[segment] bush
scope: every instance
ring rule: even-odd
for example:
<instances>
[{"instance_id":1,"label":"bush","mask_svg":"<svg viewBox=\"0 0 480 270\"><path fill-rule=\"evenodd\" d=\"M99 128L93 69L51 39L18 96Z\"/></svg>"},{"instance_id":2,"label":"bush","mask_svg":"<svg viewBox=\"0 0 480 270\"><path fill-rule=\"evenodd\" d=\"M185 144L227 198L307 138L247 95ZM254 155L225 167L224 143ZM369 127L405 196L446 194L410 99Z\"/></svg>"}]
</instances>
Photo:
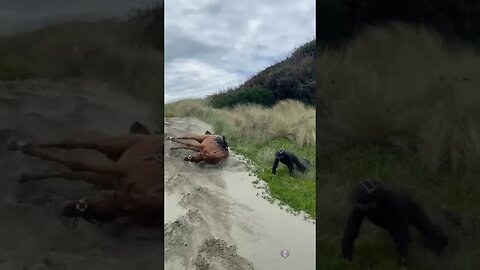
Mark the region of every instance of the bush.
<instances>
[{"instance_id":1,"label":"bush","mask_svg":"<svg viewBox=\"0 0 480 270\"><path fill-rule=\"evenodd\" d=\"M315 101L315 81L314 68L315 40L313 40L295 49L293 53L285 59L265 69L254 76L238 87L211 96L209 100L212 100L211 105L218 108L231 107L237 104L254 103L268 106L280 101L288 99L294 100L298 100L306 104L314 105Z\"/></svg>"},{"instance_id":2,"label":"bush","mask_svg":"<svg viewBox=\"0 0 480 270\"><path fill-rule=\"evenodd\" d=\"M266 106L270 106L274 104L273 94L261 87L256 87L250 88L216 94L209 97L210 105L216 108L233 107L240 104L257 104Z\"/></svg>"}]
</instances>

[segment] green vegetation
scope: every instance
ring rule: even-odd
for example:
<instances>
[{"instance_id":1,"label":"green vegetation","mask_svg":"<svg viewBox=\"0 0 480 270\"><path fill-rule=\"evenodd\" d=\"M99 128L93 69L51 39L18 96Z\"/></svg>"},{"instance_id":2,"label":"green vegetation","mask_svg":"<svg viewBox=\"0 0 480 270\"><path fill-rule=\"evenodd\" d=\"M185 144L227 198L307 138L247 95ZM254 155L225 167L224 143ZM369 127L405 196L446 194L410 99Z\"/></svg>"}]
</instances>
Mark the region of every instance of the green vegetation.
<instances>
[{"instance_id":1,"label":"green vegetation","mask_svg":"<svg viewBox=\"0 0 480 270\"><path fill-rule=\"evenodd\" d=\"M391 186L407 189L419 200L433 220L449 233L451 242L443 257L437 257L426 249L419 234L412 228L413 242L410 252L412 257L412 269L480 269L480 185L477 178L480 166L480 60L476 51L466 45L451 44L434 31L419 27L394 24L366 29L346 46L339 49L323 49L317 53L318 67L316 78L317 84L317 108L319 116L318 144L322 146L317 154L320 166L317 173L320 180L317 208L319 215L320 232L317 236L318 267L322 269L397 269L393 244L387 233L365 221L356 244L353 264L347 266L340 257L340 243L349 209L345 198L353 186L365 178L375 178Z\"/></svg>"},{"instance_id":2,"label":"green vegetation","mask_svg":"<svg viewBox=\"0 0 480 270\"><path fill-rule=\"evenodd\" d=\"M157 5L148 9L142 10L135 10L126 21L108 20L93 22L74 22L61 24L43 28L32 32L0 37L0 80L22 80L31 78L54 79L80 78L97 80L109 83L115 88L123 91L135 97L150 101L155 105L163 104L163 6ZM158 114L163 114L163 110L159 110Z\"/></svg>"},{"instance_id":3,"label":"green vegetation","mask_svg":"<svg viewBox=\"0 0 480 270\"><path fill-rule=\"evenodd\" d=\"M300 102L288 100L280 102L272 107L263 107L254 104L242 105L226 109L218 109L208 106L206 100L185 100L165 105L165 116L186 117L196 117L212 125L215 133L225 135L230 146L233 151L243 155L254 163L256 176L267 182L267 190L270 195L298 211L303 210L312 218L316 217L315 207L316 199L315 166L316 162L315 149L315 109ZM273 155L278 148L283 148L294 152L301 158L310 161L309 170L305 175L297 174L295 178L290 178L286 166L279 166L276 176L271 176L271 168L273 161Z\"/></svg>"},{"instance_id":4,"label":"green vegetation","mask_svg":"<svg viewBox=\"0 0 480 270\"><path fill-rule=\"evenodd\" d=\"M437 31L443 35L447 36L449 40L456 39L473 42L479 45L480 23L480 2L468 0L444 0L440 1L434 0L399 0L395 1L375 0L322 0L317 7L318 34L317 38L321 46L336 46L344 44L353 38L366 27L388 23L393 21L426 26Z\"/></svg>"},{"instance_id":5,"label":"green vegetation","mask_svg":"<svg viewBox=\"0 0 480 270\"><path fill-rule=\"evenodd\" d=\"M270 106L274 104L273 94L261 87L255 86L256 87L232 91L227 91L216 95L212 97L210 101L210 105L216 108L233 107L240 104L246 104L250 103L263 105Z\"/></svg>"},{"instance_id":6,"label":"green vegetation","mask_svg":"<svg viewBox=\"0 0 480 270\"><path fill-rule=\"evenodd\" d=\"M218 108L231 107L239 104L254 103L270 106L281 100L290 99L302 101L304 104L314 105L315 99L314 61L315 43L315 39L296 49L291 55L282 61L271 66L260 72L235 89L231 89L212 95L208 98L211 106Z\"/></svg>"}]
</instances>

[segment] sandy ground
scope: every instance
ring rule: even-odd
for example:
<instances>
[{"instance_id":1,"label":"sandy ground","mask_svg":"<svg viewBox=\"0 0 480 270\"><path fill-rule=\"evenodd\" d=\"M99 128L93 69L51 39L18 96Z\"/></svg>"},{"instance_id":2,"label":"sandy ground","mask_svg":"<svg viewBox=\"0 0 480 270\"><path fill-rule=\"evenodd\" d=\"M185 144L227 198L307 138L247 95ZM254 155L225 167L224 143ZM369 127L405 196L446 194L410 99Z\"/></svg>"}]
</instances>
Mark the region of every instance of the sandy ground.
<instances>
[{"instance_id":1,"label":"sandy ground","mask_svg":"<svg viewBox=\"0 0 480 270\"><path fill-rule=\"evenodd\" d=\"M185 150L169 150L176 142L166 141L165 148L165 270L187 269L214 270L220 269L237 270L249 269L268 270L315 269L315 224L304 220L301 215L296 216L280 209L276 204L272 204L261 197L262 190L255 188L253 182L257 179L249 174L246 163L241 156L231 155L227 161L219 166L206 165L202 167L192 163L184 164L182 158L192 152ZM165 136L177 136L191 133L202 134L211 127L193 118L172 118L165 120ZM288 250L289 256L285 259L281 255L281 250Z\"/></svg>"},{"instance_id":2,"label":"sandy ground","mask_svg":"<svg viewBox=\"0 0 480 270\"><path fill-rule=\"evenodd\" d=\"M163 247L161 241L163 234L160 229L132 228L121 233L115 230L116 226L106 226L99 228L92 224L79 220L76 227L60 217L62 203L96 195L99 191L86 183L59 179L49 179L39 182L22 184L18 183L18 176L21 171L36 172L65 169L60 165L24 156L20 152L6 152L5 144L8 139L22 139L35 142L52 141L83 133L108 134L126 134L131 123L136 120L152 125L149 121L149 111L147 106L111 91L106 86L87 82L61 82L29 81L25 82L0 82L0 262L0 270L30 270L51 269L74 270L142 269L163 269ZM83 150L75 150L76 154L84 158L105 158Z\"/></svg>"}]
</instances>

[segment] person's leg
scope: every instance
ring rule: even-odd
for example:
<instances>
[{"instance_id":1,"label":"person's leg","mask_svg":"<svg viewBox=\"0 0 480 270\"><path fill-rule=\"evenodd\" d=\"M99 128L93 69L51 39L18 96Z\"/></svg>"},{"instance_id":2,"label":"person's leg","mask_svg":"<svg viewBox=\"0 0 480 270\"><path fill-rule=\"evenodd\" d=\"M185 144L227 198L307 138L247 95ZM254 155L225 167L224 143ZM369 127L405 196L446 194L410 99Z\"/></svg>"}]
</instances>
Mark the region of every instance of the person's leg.
<instances>
[{"instance_id":1,"label":"person's leg","mask_svg":"<svg viewBox=\"0 0 480 270\"><path fill-rule=\"evenodd\" d=\"M304 171L305 173L306 168L295 155L292 155L292 161L297 167L299 171L303 173Z\"/></svg>"},{"instance_id":2,"label":"person's leg","mask_svg":"<svg viewBox=\"0 0 480 270\"><path fill-rule=\"evenodd\" d=\"M295 176L293 174L294 167L294 163L291 161L289 162L288 162L285 164L288 168L289 172L289 176L291 177Z\"/></svg>"},{"instance_id":3,"label":"person's leg","mask_svg":"<svg viewBox=\"0 0 480 270\"><path fill-rule=\"evenodd\" d=\"M408 249L408 245L410 241L410 235L408 229L409 228L402 228L402 229L396 232L390 232L390 234L395 243L397 254L397 261L398 265L403 267L407 267L409 263Z\"/></svg>"},{"instance_id":4,"label":"person's leg","mask_svg":"<svg viewBox=\"0 0 480 270\"><path fill-rule=\"evenodd\" d=\"M409 221L418 231L422 233L426 239L430 241L433 245L432 247L436 253L440 253L448 244L448 239L447 237L438 226L434 225L430 219L426 214L420 205L416 202L411 202L408 209L409 213Z\"/></svg>"}]
</instances>

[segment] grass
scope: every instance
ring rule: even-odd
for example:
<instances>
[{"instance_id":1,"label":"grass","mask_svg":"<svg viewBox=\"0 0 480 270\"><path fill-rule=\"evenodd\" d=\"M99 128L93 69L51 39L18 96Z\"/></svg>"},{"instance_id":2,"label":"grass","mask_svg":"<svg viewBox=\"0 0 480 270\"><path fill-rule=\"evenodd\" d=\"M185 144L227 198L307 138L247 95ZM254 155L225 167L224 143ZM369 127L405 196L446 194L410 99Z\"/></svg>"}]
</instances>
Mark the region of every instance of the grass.
<instances>
[{"instance_id":1,"label":"grass","mask_svg":"<svg viewBox=\"0 0 480 270\"><path fill-rule=\"evenodd\" d=\"M243 155L254 163L255 174L267 183L267 190L270 195L297 211L304 211L312 218L316 218L316 199L315 166L316 162L315 147L315 110L297 101L282 101L270 109L255 105L243 105L230 109L216 109L208 106L206 100L185 100L165 105L165 113L166 117L195 117L212 125L215 133L225 135L230 146L233 151ZM283 148L288 151L292 151L300 158L308 160L310 164L309 171L304 175L298 174L293 178L289 178L287 166L279 165L276 176L271 176L271 168L273 161L273 155L278 148Z\"/></svg>"},{"instance_id":2,"label":"grass","mask_svg":"<svg viewBox=\"0 0 480 270\"><path fill-rule=\"evenodd\" d=\"M0 37L0 80L23 80L31 78L36 78L58 80L74 78L81 78L95 80L111 84L113 88L135 97L148 101L157 106L163 103L163 52L153 44L149 43L145 36L146 30L149 14L154 10L141 13L126 21L108 20L93 22L70 22L43 28L35 31ZM158 114L163 114L163 110L158 110Z\"/></svg>"},{"instance_id":3,"label":"grass","mask_svg":"<svg viewBox=\"0 0 480 270\"><path fill-rule=\"evenodd\" d=\"M340 243L349 209L346 197L354 185L366 178L375 178L393 187L406 189L417 198L433 221L445 229L450 234L451 244L443 257L436 257L422 245L422 238L412 227L413 241L410 251L412 259L412 269L480 269L480 239L480 183L478 179L480 155L480 78L474 74L480 74L480 61L478 53L465 44L450 44L434 32L424 28L395 24L371 28L358 35L348 47L341 49L323 50L317 54L317 108L319 115L318 143L322 146L317 154L320 166L317 173L320 180L317 206L319 233L317 237L318 269L397 269L393 244L386 232L373 226L369 221L364 221L359 238L356 242L353 264L347 266L340 258Z\"/></svg>"}]
</instances>

